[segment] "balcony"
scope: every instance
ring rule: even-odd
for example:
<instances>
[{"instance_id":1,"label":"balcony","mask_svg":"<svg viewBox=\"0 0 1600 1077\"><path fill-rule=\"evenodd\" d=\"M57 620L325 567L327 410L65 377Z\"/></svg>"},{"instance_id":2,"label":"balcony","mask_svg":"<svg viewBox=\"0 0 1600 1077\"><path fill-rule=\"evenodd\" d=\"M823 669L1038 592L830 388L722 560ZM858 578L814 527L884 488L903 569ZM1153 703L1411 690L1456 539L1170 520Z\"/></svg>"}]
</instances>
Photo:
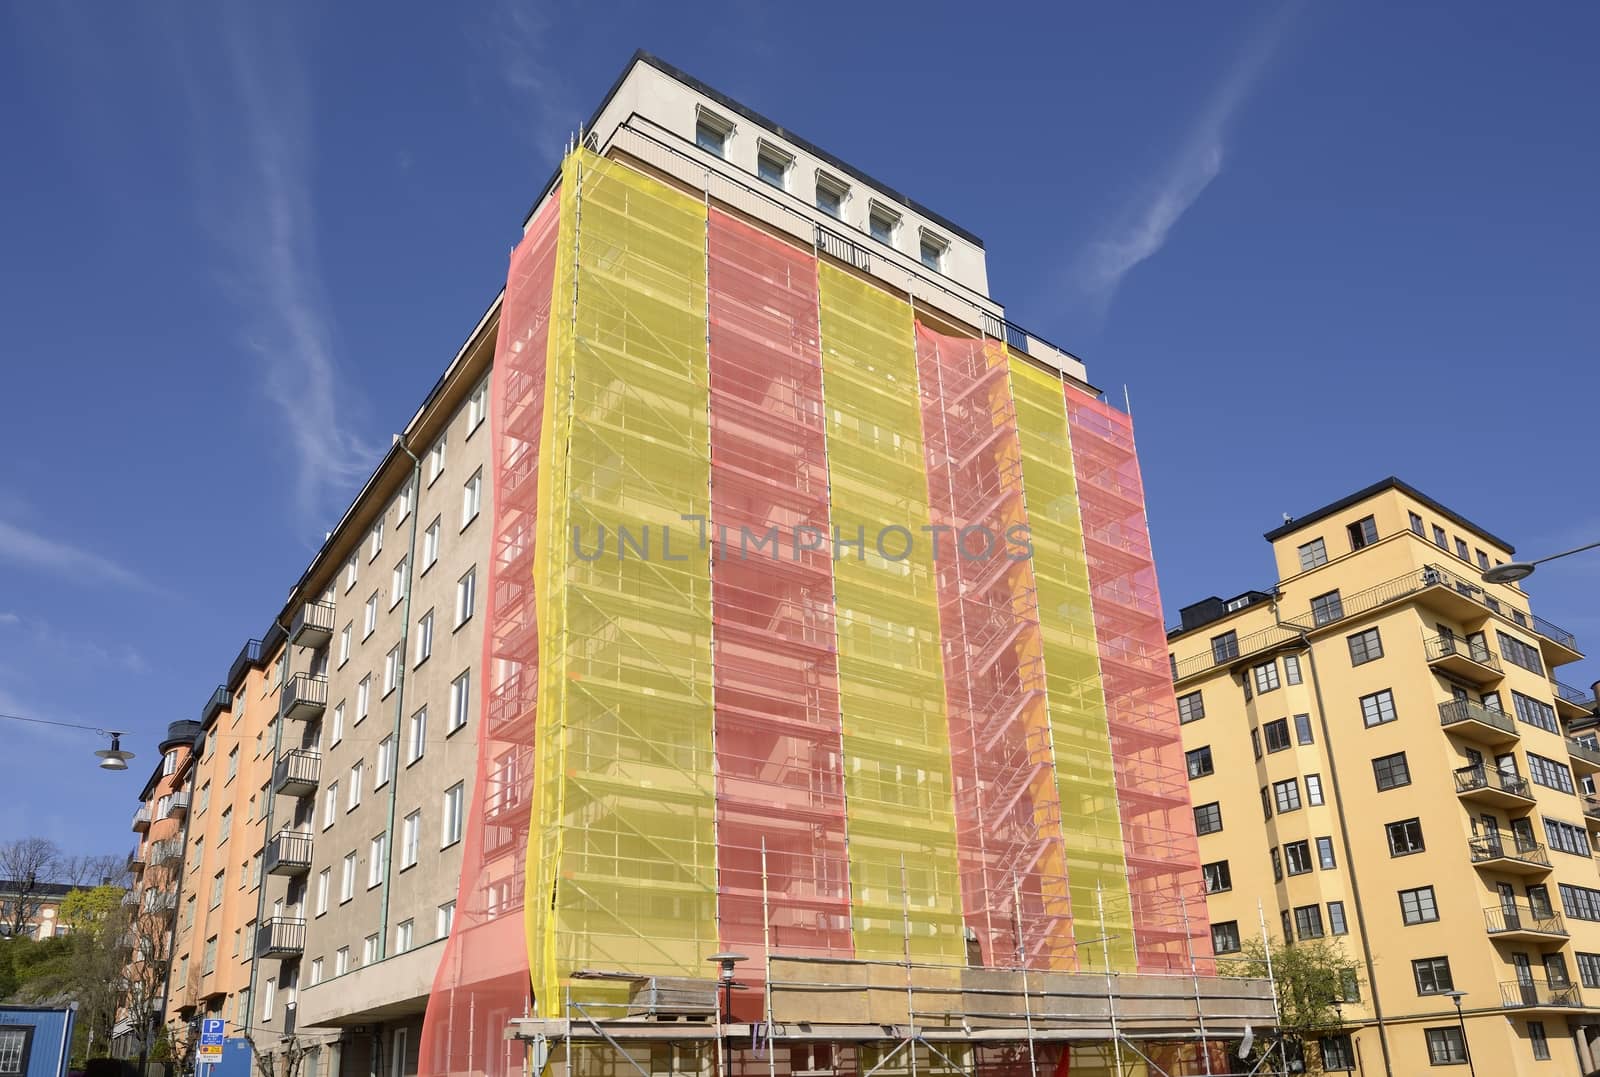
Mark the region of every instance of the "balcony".
<instances>
[{"instance_id":1,"label":"balcony","mask_svg":"<svg viewBox=\"0 0 1600 1077\"><path fill-rule=\"evenodd\" d=\"M145 894L144 907L147 912L156 913L166 913L175 912L177 908L177 896L175 890L147 890Z\"/></svg>"},{"instance_id":2,"label":"balcony","mask_svg":"<svg viewBox=\"0 0 1600 1077\"><path fill-rule=\"evenodd\" d=\"M287 719L299 721L314 721L320 718L326 709L328 692L327 678L300 673L291 677L284 683L280 698L280 715Z\"/></svg>"},{"instance_id":3,"label":"balcony","mask_svg":"<svg viewBox=\"0 0 1600 1077\"><path fill-rule=\"evenodd\" d=\"M1586 823L1592 828L1600 828L1600 797L1584 796L1581 799L1583 813Z\"/></svg>"},{"instance_id":4,"label":"balcony","mask_svg":"<svg viewBox=\"0 0 1600 1077\"><path fill-rule=\"evenodd\" d=\"M181 839L174 838L154 842L150 847L149 854L150 858L149 862L151 867L161 867L170 863L181 860L183 852L183 844Z\"/></svg>"},{"instance_id":5,"label":"balcony","mask_svg":"<svg viewBox=\"0 0 1600 1077\"><path fill-rule=\"evenodd\" d=\"M285 829L268 841L264 854L265 870L267 874L286 876L298 876L307 874L311 865L313 840L311 834Z\"/></svg>"},{"instance_id":6,"label":"balcony","mask_svg":"<svg viewBox=\"0 0 1600 1077\"><path fill-rule=\"evenodd\" d=\"M1597 704L1596 698L1589 692L1552 679L1552 686L1558 714L1562 717L1570 720L1587 718L1594 714Z\"/></svg>"},{"instance_id":7,"label":"balcony","mask_svg":"<svg viewBox=\"0 0 1600 1077\"><path fill-rule=\"evenodd\" d=\"M147 804L136 811L132 819L132 831L139 833L143 833L149 830L152 812Z\"/></svg>"},{"instance_id":8,"label":"balcony","mask_svg":"<svg viewBox=\"0 0 1600 1077\"><path fill-rule=\"evenodd\" d=\"M1534 909L1528 905L1508 902L1503 905L1485 908L1486 929L1489 935L1503 941L1547 942L1558 943L1568 937L1561 914L1548 909Z\"/></svg>"},{"instance_id":9,"label":"balcony","mask_svg":"<svg viewBox=\"0 0 1600 1077\"><path fill-rule=\"evenodd\" d=\"M1454 700L1439 705L1442 725L1447 732L1478 743L1494 747L1515 743L1520 736L1512 718L1504 712L1465 700Z\"/></svg>"},{"instance_id":10,"label":"balcony","mask_svg":"<svg viewBox=\"0 0 1600 1077\"><path fill-rule=\"evenodd\" d=\"M146 853L142 845L138 845L132 850L128 857L126 867L136 877L142 873L147 864Z\"/></svg>"},{"instance_id":11,"label":"balcony","mask_svg":"<svg viewBox=\"0 0 1600 1077\"><path fill-rule=\"evenodd\" d=\"M1545 846L1532 841L1513 837L1508 839L1498 834L1488 838L1474 838L1469 841L1471 860L1474 866L1503 873L1523 875L1544 875L1552 869Z\"/></svg>"},{"instance_id":12,"label":"balcony","mask_svg":"<svg viewBox=\"0 0 1600 1077\"><path fill-rule=\"evenodd\" d=\"M1459 680L1481 687L1499 680L1503 677L1503 669L1499 659L1483 640L1470 640L1455 636L1435 636L1425 640L1425 648L1428 664L1436 671L1450 674Z\"/></svg>"},{"instance_id":13,"label":"balcony","mask_svg":"<svg viewBox=\"0 0 1600 1077\"><path fill-rule=\"evenodd\" d=\"M202 725L207 725L220 713L231 708L233 698L233 694L226 685L221 685L215 689L203 707L200 721Z\"/></svg>"},{"instance_id":14,"label":"balcony","mask_svg":"<svg viewBox=\"0 0 1600 1077\"><path fill-rule=\"evenodd\" d=\"M124 892L121 901L121 905L126 908L136 908L139 904L139 896L136 890L131 889Z\"/></svg>"},{"instance_id":15,"label":"balcony","mask_svg":"<svg viewBox=\"0 0 1600 1077\"><path fill-rule=\"evenodd\" d=\"M167 818L181 818L187 814L190 806L190 793L186 791L173 793L169 798L166 815Z\"/></svg>"},{"instance_id":16,"label":"balcony","mask_svg":"<svg viewBox=\"0 0 1600 1077\"><path fill-rule=\"evenodd\" d=\"M273 788L277 793L292 797L301 797L313 794L318 787L320 776L320 754L314 751L303 749L292 749L281 756L274 767L273 776Z\"/></svg>"},{"instance_id":17,"label":"balcony","mask_svg":"<svg viewBox=\"0 0 1600 1077\"><path fill-rule=\"evenodd\" d=\"M307 602L299 609L292 620L289 633L291 641L297 646L315 648L323 647L332 636L335 618L335 608L332 603L320 602Z\"/></svg>"},{"instance_id":18,"label":"balcony","mask_svg":"<svg viewBox=\"0 0 1600 1077\"><path fill-rule=\"evenodd\" d=\"M294 957L304 952L306 921L300 918L270 917L258 926L256 934L255 953L262 957Z\"/></svg>"},{"instance_id":19,"label":"balcony","mask_svg":"<svg viewBox=\"0 0 1600 1077\"><path fill-rule=\"evenodd\" d=\"M261 666L264 661L264 647L262 639L251 639L245 644L230 667L226 686L231 690L236 690L250 669Z\"/></svg>"},{"instance_id":20,"label":"balcony","mask_svg":"<svg viewBox=\"0 0 1600 1077\"><path fill-rule=\"evenodd\" d=\"M1536 802L1529 782L1518 773L1480 764L1459 768L1454 771L1456 793L1461 800L1509 808L1519 808L1531 806Z\"/></svg>"},{"instance_id":21,"label":"balcony","mask_svg":"<svg viewBox=\"0 0 1600 1077\"><path fill-rule=\"evenodd\" d=\"M1600 751L1584 743L1567 737L1566 742L1569 759L1574 774L1579 776L1600 773Z\"/></svg>"},{"instance_id":22,"label":"balcony","mask_svg":"<svg viewBox=\"0 0 1600 1077\"><path fill-rule=\"evenodd\" d=\"M1585 1008L1580 989L1576 984L1530 980L1501 982L1502 1005L1507 1008L1528 1009L1580 1010Z\"/></svg>"},{"instance_id":23,"label":"balcony","mask_svg":"<svg viewBox=\"0 0 1600 1077\"><path fill-rule=\"evenodd\" d=\"M1535 615L1531 617L1533 631L1537 636L1546 665L1552 667L1578 661L1583 658L1583 654L1577 647L1574 635L1541 617Z\"/></svg>"}]
</instances>

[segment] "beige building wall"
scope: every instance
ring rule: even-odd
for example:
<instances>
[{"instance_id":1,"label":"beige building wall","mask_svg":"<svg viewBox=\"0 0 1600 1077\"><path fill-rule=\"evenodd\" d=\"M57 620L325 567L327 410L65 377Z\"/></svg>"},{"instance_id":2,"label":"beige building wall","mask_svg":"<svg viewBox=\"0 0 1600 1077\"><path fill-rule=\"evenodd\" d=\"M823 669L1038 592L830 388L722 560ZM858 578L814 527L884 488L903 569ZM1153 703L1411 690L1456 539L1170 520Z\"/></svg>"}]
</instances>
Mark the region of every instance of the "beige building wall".
<instances>
[{"instance_id":1,"label":"beige building wall","mask_svg":"<svg viewBox=\"0 0 1600 1077\"><path fill-rule=\"evenodd\" d=\"M1468 1044L1479 1074L1580 1074L1592 1068L1587 1039L1600 1031L1600 880L1592 840L1600 815L1584 798L1581 780L1600 768L1600 753L1565 736L1564 724L1586 713L1552 678L1555 669L1581 657L1567 634L1534 618L1519 588L1482 583L1481 571L1512 556L1506 543L1402 483L1391 480L1269 533L1279 577L1275 588L1186 612L1189 626L1169 636L1203 861L1216 891L1208 900L1219 952L1260 937L1260 917L1276 938L1332 937L1363 965L1359 994L1343 1006L1364 1071L1422 1073L1457 1051L1458 1025L1450 988L1462 990Z\"/></svg>"}]
</instances>

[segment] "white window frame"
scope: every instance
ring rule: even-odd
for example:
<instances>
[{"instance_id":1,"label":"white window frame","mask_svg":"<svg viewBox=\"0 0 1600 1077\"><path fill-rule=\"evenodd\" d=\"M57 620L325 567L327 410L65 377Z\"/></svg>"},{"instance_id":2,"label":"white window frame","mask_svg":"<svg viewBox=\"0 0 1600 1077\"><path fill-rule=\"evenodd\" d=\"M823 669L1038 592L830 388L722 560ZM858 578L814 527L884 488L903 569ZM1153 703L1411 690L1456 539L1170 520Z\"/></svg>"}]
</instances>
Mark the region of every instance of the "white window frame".
<instances>
[{"instance_id":1,"label":"white window frame","mask_svg":"<svg viewBox=\"0 0 1600 1077\"><path fill-rule=\"evenodd\" d=\"M364 760L358 760L351 766L349 778L350 782L346 810L351 811L360 806L362 798L362 792L365 774Z\"/></svg>"},{"instance_id":2,"label":"white window frame","mask_svg":"<svg viewBox=\"0 0 1600 1077\"><path fill-rule=\"evenodd\" d=\"M474 389L468 398L467 415L468 430L467 435L469 439L481 424L487 419L490 387L487 376Z\"/></svg>"},{"instance_id":3,"label":"white window frame","mask_svg":"<svg viewBox=\"0 0 1600 1077\"><path fill-rule=\"evenodd\" d=\"M433 643L434 611L431 609L419 619L417 627L417 642L414 660L414 666L420 666L431 656Z\"/></svg>"},{"instance_id":4,"label":"white window frame","mask_svg":"<svg viewBox=\"0 0 1600 1077\"><path fill-rule=\"evenodd\" d=\"M426 751L427 707L424 706L412 714L408 724L406 750L406 765L410 766L422 758Z\"/></svg>"},{"instance_id":5,"label":"white window frame","mask_svg":"<svg viewBox=\"0 0 1600 1077\"><path fill-rule=\"evenodd\" d=\"M364 607L363 630L363 641L370 637L375 630L377 623L379 594L375 590L369 597Z\"/></svg>"},{"instance_id":6,"label":"white window frame","mask_svg":"<svg viewBox=\"0 0 1600 1077\"><path fill-rule=\"evenodd\" d=\"M340 782L336 779L330 783L325 792L323 820L323 830L327 829L333 825L337 818L340 788Z\"/></svg>"},{"instance_id":7,"label":"white window frame","mask_svg":"<svg viewBox=\"0 0 1600 1077\"><path fill-rule=\"evenodd\" d=\"M816 209L825 215L841 222L845 220L851 189L849 183L819 168L815 174L815 184L816 192L813 202ZM823 191L828 191L838 198L838 214L832 213L821 205Z\"/></svg>"},{"instance_id":8,"label":"white window frame","mask_svg":"<svg viewBox=\"0 0 1600 1077\"><path fill-rule=\"evenodd\" d=\"M314 915L319 916L323 915L328 911L331 886L331 868L324 868L318 874L318 887Z\"/></svg>"},{"instance_id":9,"label":"white window frame","mask_svg":"<svg viewBox=\"0 0 1600 1077\"><path fill-rule=\"evenodd\" d=\"M339 902L341 905L353 899L354 894L356 859L357 854L353 850L345 855L342 861Z\"/></svg>"},{"instance_id":10,"label":"white window frame","mask_svg":"<svg viewBox=\"0 0 1600 1077\"><path fill-rule=\"evenodd\" d=\"M346 974L349 970L349 946L338 948L335 955L335 975L337 976Z\"/></svg>"},{"instance_id":11,"label":"white window frame","mask_svg":"<svg viewBox=\"0 0 1600 1077\"><path fill-rule=\"evenodd\" d=\"M441 828L441 848L448 848L461 840L464 828L464 782L458 782L444 792L442 799Z\"/></svg>"},{"instance_id":12,"label":"white window frame","mask_svg":"<svg viewBox=\"0 0 1600 1077\"><path fill-rule=\"evenodd\" d=\"M436 517L424 531L423 544L422 570L425 574L438 559L440 546L441 517Z\"/></svg>"},{"instance_id":13,"label":"white window frame","mask_svg":"<svg viewBox=\"0 0 1600 1077\"><path fill-rule=\"evenodd\" d=\"M429 472L428 483L429 487L444 473L446 466L447 444L447 435L442 433L429 450Z\"/></svg>"},{"instance_id":14,"label":"white window frame","mask_svg":"<svg viewBox=\"0 0 1600 1077\"><path fill-rule=\"evenodd\" d=\"M455 628L464 625L475 614L476 596L476 566L474 566L458 579L456 591L455 618Z\"/></svg>"},{"instance_id":15,"label":"white window frame","mask_svg":"<svg viewBox=\"0 0 1600 1077\"><path fill-rule=\"evenodd\" d=\"M382 517L372 525L369 533L368 541L369 551L369 563L381 554L384 542L384 521Z\"/></svg>"},{"instance_id":16,"label":"white window frame","mask_svg":"<svg viewBox=\"0 0 1600 1077\"><path fill-rule=\"evenodd\" d=\"M387 850L387 834L381 833L369 840L369 867L367 889L373 889L382 883L384 863Z\"/></svg>"},{"instance_id":17,"label":"white window frame","mask_svg":"<svg viewBox=\"0 0 1600 1077\"><path fill-rule=\"evenodd\" d=\"M790 185L790 178L795 160L795 156L774 143L761 138L758 142L757 165L756 171L758 179L767 185L788 192ZM778 182L775 183L762 174L762 166L764 162L770 162L779 166Z\"/></svg>"},{"instance_id":18,"label":"white window frame","mask_svg":"<svg viewBox=\"0 0 1600 1077\"><path fill-rule=\"evenodd\" d=\"M464 531L478 516L481 511L483 474L481 466L464 484L462 490L462 513L460 529Z\"/></svg>"},{"instance_id":19,"label":"white window frame","mask_svg":"<svg viewBox=\"0 0 1600 1077\"><path fill-rule=\"evenodd\" d=\"M925 267L942 274L945 270L946 260L951 249L950 240L924 227L919 227L918 261ZM930 265L925 253L930 249L934 251L933 261Z\"/></svg>"},{"instance_id":20,"label":"white window frame","mask_svg":"<svg viewBox=\"0 0 1600 1077\"><path fill-rule=\"evenodd\" d=\"M341 629L338 652L338 668L342 668L348 661L351 651L353 628L353 622L349 622Z\"/></svg>"},{"instance_id":21,"label":"white window frame","mask_svg":"<svg viewBox=\"0 0 1600 1077\"><path fill-rule=\"evenodd\" d=\"M903 220L902 214L881 202L870 199L868 217L868 234L877 241L891 247L895 246ZM874 225L877 220L884 220L888 225L888 237L884 238L877 236L874 230Z\"/></svg>"},{"instance_id":22,"label":"white window frame","mask_svg":"<svg viewBox=\"0 0 1600 1077\"><path fill-rule=\"evenodd\" d=\"M394 738L392 734L386 736L378 743L376 765L374 775L374 791L381 789L387 782L394 768Z\"/></svg>"},{"instance_id":23,"label":"white window frame","mask_svg":"<svg viewBox=\"0 0 1600 1077\"><path fill-rule=\"evenodd\" d=\"M400 654L400 647L398 643L386 653L384 663L382 689L380 698L386 699L397 687L401 661Z\"/></svg>"},{"instance_id":24,"label":"white window frame","mask_svg":"<svg viewBox=\"0 0 1600 1077\"><path fill-rule=\"evenodd\" d=\"M414 866L418 861L420 852L421 808L414 810L405 817L402 824L402 855L401 870Z\"/></svg>"},{"instance_id":25,"label":"white window frame","mask_svg":"<svg viewBox=\"0 0 1600 1077\"><path fill-rule=\"evenodd\" d=\"M453 928L453 921L455 912L456 902L452 900L438 906L436 920L437 938L447 938Z\"/></svg>"},{"instance_id":26,"label":"white window frame","mask_svg":"<svg viewBox=\"0 0 1600 1077\"><path fill-rule=\"evenodd\" d=\"M462 672L451 684L449 732L453 733L467 725L470 717L470 690L471 674L470 669Z\"/></svg>"},{"instance_id":27,"label":"white window frame","mask_svg":"<svg viewBox=\"0 0 1600 1077\"><path fill-rule=\"evenodd\" d=\"M693 141L698 148L722 160L727 160L731 142L737 129L736 124L731 120L697 103ZM713 149L702 144L700 136L702 127L717 139L717 148Z\"/></svg>"},{"instance_id":28,"label":"white window frame","mask_svg":"<svg viewBox=\"0 0 1600 1077\"><path fill-rule=\"evenodd\" d=\"M392 570L391 575L391 594L389 609L393 610L405 597L407 588L407 558L402 557Z\"/></svg>"}]
</instances>

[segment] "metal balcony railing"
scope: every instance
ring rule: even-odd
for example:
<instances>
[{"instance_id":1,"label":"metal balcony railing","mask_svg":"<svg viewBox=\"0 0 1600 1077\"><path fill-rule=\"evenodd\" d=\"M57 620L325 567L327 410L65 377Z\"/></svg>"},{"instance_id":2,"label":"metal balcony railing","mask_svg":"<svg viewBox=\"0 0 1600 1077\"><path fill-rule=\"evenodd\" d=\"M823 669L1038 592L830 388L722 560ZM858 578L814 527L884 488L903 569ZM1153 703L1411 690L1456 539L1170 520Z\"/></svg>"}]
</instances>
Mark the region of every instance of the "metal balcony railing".
<instances>
[{"instance_id":1,"label":"metal balcony railing","mask_svg":"<svg viewBox=\"0 0 1600 1077\"><path fill-rule=\"evenodd\" d=\"M304 951L306 920L299 918L271 917L261 923L257 928L255 953L261 956L268 957L300 954Z\"/></svg>"},{"instance_id":2,"label":"metal balcony railing","mask_svg":"<svg viewBox=\"0 0 1600 1077\"><path fill-rule=\"evenodd\" d=\"M326 678L300 673L288 678L284 683L280 697L280 715L290 719L303 721L312 720L321 715L326 707L328 695L328 682Z\"/></svg>"},{"instance_id":3,"label":"metal balcony railing","mask_svg":"<svg viewBox=\"0 0 1600 1077\"><path fill-rule=\"evenodd\" d=\"M177 896L174 890L161 890L151 891L147 890L144 902L145 910L152 912L171 912L177 909Z\"/></svg>"},{"instance_id":4,"label":"metal balcony railing","mask_svg":"<svg viewBox=\"0 0 1600 1077\"><path fill-rule=\"evenodd\" d=\"M1476 864L1499 859L1509 859L1545 868L1551 867L1545 845L1514 837L1509 840L1498 837L1470 839L1469 844L1472 863Z\"/></svg>"},{"instance_id":5,"label":"metal balcony railing","mask_svg":"<svg viewBox=\"0 0 1600 1077\"><path fill-rule=\"evenodd\" d=\"M276 792L290 796L304 796L315 791L320 781L320 753L306 749L291 749L283 754L274 766L273 783Z\"/></svg>"},{"instance_id":6,"label":"metal balcony railing","mask_svg":"<svg viewBox=\"0 0 1600 1077\"><path fill-rule=\"evenodd\" d=\"M1567 738L1566 742L1569 755L1595 766L1600 766L1600 751L1574 739Z\"/></svg>"},{"instance_id":7,"label":"metal balcony railing","mask_svg":"<svg viewBox=\"0 0 1600 1077\"><path fill-rule=\"evenodd\" d=\"M211 693L203 707L200 720L202 725L208 724L222 711L231 708L233 697L232 691L225 685L220 685Z\"/></svg>"},{"instance_id":8,"label":"metal balcony railing","mask_svg":"<svg viewBox=\"0 0 1600 1077\"><path fill-rule=\"evenodd\" d=\"M1514 736L1517 732L1513 719L1504 712L1493 708L1486 707L1479 703L1466 700L1453 700L1439 705L1442 726L1448 727L1461 722L1471 720L1492 726Z\"/></svg>"},{"instance_id":9,"label":"metal balcony railing","mask_svg":"<svg viewBox=\"0 0 1600 1077\"><path fill-rule=\"evenodd\" d=\"M129 908L138 906L140 900L138 892L130 889L123 894L121 901L121 905Z\"/></svg>"},{"instance_id":10,"label":"metal balcony railing","mask_svg":"<svg viewBox=\"0 0 1600 1077\"><path fill-rule=\"evenodd\" d=\"M1524 903L1506 902L1499 906L1485 908L1486 931L1491 935L1512 932L1526 932L1557 936L1567 936L1562 915L1550 909L1536 909Z\"/></svg>"},{"instance_id":11,"label":"metal balcony railing","mask_svg":"<svg viewBox=\"0 0 1600 1077\"><path fill-rule=\"evenodd\" d=\"M190 792L185 791L172 794L169 799L166 813L169 818L176 817L186 814L190 806Z\"/></svg>"},{"instance_id":12,"label":"metal balcony railing","mask_svg":"<svg viewBox=\"0 0 1600 1077\"><path fill-rule=\"evenodd\" d=\"M1584 1005L1580 988L1576 984L1535 980L1501 982L1502 1005L1508 1008L1550 1007L1555 1008L1580 1008Z\"/></svg>"},{"instance_id":13,"label":"metal balcony railing","mask_svg":"<svg viewBox=\"0 0 1600 1077\"><path fill-rule=\"evenodd\" d=\"M1479 790L1497 790L1508 794L1531 799L1532 795L1528 780L1518 774L1479 764L1460 768L1454 770L1456 792L1463 793Z\"/></svg>"},{"instance_id":14,"label":"metal balcony railing","mask_svg":"<svg viewBox=\"0 0 1600 1077\"><path fill-rule=\"evenodd\" d=\"M149 805L140 807L134 814L132 820L132 829L136 832L142 832L147 830L151 822L152 813Z\"/></svg>"},{"instance_id":15,"label":"metal balcony railing","mask_svg":"<svg viewBox=\"0 0 1600 1077\"><path fill-rule=\"evenodd\" d=\"M309 871L312 859L313 840L310 834L293 830L283 830L268 841L264 854L265 871L269 874L282 875L298 875Z\"/></svg>"},{"instance_id":16,"label":"metal balcony railing","mask_svg":"<svg viewBox=\"0 0 1600 1077\"><path fill-rule=\"evenodd\" d=\"M1425 639L1425 648L1427 659L1431 662L1454 656L1465 658L1498 672L1503 672L1499 659L1486 642L1479 640L1470 640L1457 636L1435 636Z\"/></svg>"},{"instance_id":17,"label":"metal balcony railing","mask_svg":"<svg viewBox=\"0 0 1600 1077\"><path fill-rule=\"evenodd\" d=\"M228 675L227 684L229 688L236 689L249 669L262 663L264 659L264 645L261 639L251 639L245 644L232 664Z\"/></svg>"},{"instance_id":18,"label":"metal balcony railing","mask_svg":"<svg viewBox=\"0 0 1600 1077\"><path fill-rule=\"evenodd\" d=\"M1534 615L1532 619L1534 631L1539 635L1573 651L1577 651L1575 635L1541 617Z\"/></svg>"},{"instance_id":19,"label":"metal balcony railing","mask_svg":"<svg viewBox=\"0 0 1600 1077\"><path fill-rule=\"evenodd\" d=\"M174 838L153 842L149 849L149 864L153 867L158 867L182 858L183 853L183 845L181 839Z\"/></svg>"},{"instance_id":20,"label":"metal balcony railing","mask_svg":"<svg viewBox=\"0 0 1600 1077\"><path fill-rule=\"evenodd\" d=\"M296 646L318 647L327 642L333 632L335 617L335 607L331 602L306 602L296 613L291 623L289 637Z\"/></svg>"},{"instance_id":21,"label":"metal balcony railing","mask_svg":"<svg viewBox=\"0 0 1600 1077\"><path fill-rule=\"evenodd\" d=\"M1580 707L1589 708L1595 706L1597 702L1596 698L1591 692L1574 687L1557 680L1552 680L1554 694L1560 699Z\"/></svg>"}]
</instances>

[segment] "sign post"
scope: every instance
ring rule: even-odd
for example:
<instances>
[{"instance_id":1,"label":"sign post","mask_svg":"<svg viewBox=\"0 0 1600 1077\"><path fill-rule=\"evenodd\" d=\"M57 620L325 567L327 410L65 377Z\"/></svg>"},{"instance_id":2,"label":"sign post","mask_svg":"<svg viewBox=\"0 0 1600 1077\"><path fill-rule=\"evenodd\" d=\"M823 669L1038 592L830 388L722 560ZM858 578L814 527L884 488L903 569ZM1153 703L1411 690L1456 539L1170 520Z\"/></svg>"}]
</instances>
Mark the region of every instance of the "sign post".
<instances>
[{"instance_id":1,"label":"sign post","mask_svg":"<svg viewBox=\"0 0 1600 1077\"><path fill-rule=\"evenodd\" d=\"M225 1032L225 1021L221 1018L204 1018L201 1022L201 1031L197 1059L202 1065L214 1065L222 1060Z\"/></svg>"}]
</instances>

